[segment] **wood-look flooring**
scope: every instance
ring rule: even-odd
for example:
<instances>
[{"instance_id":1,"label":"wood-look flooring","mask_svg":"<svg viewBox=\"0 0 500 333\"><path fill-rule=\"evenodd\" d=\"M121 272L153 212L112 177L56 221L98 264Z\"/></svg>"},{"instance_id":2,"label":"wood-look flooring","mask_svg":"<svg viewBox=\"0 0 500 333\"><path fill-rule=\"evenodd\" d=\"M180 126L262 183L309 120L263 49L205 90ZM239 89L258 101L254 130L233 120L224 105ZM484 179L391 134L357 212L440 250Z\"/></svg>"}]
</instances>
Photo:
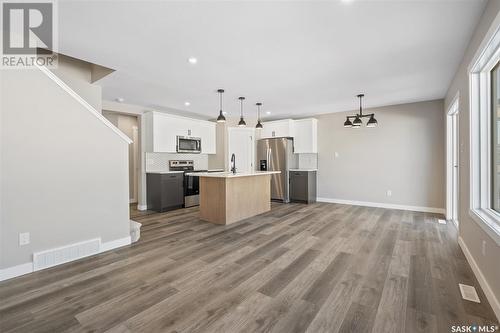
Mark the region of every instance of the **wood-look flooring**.
<instances>
[{"instance_id":1,"label":"wood-look flooring","mask_svg":"<svg viewBox=\"0 0 500 333\"><path fill-rule=\"evenodd\" d=\"M197 207L158 214L132 210L132 218L143 224L141 240L135 244L95 256L0 283L0 332L293 332L451 332L451 325L496 324L495 317L456 241L456 229L451 225L438 225L436 215L403 211L321 203L311 205L293 204L274 204L270 212L227 226L213 225L199 220ZM481 300L480 304L462 300L458 288L458 282L476 286Z\"/></svg>"}]
</instances>

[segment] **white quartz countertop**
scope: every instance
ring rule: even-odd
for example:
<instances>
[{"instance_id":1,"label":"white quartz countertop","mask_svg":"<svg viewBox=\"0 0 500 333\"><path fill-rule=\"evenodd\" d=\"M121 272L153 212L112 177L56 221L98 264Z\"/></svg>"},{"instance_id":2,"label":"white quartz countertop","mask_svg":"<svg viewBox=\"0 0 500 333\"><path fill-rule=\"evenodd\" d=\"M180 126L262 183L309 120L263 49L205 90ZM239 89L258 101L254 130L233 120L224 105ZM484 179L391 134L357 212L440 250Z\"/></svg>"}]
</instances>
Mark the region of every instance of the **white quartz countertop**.
<instances>
[{"instance_id":1,"label":"white quartz countertop","mask_svg":"<svg viewBox=\"0 0 500 333\"><path fill-rule=\"evenodd\" d=\"M317 169L309 168L297 168L295 169L288 169L291 171L302 171L306 172L311 171L317 171Z\"/></svg>"},{"instance_id":2,"label":"white quartz countertop","mask_svg":"<svg viewBox=\"0 0 500 333\"><path fill-rule=\"evenodd\" d=\"M183 173L183 171L148 171L145 173L150 174L166 174L179 173Z\"/></svg>"},{"instance_id":3,"label":"white quartz countertop","mask_svg":"<svg viewBox=\"0 0 500 333\"><path fill-rule=\"evenodd\" d=\"M258 176L274 174L278 174L282 172L280 171L254 171L252 172L243 172L234 174L230 172L219 172L195 173L195 175L202 177L224 178L235 178L239 177Z\"/></svg>"}]
</instances>

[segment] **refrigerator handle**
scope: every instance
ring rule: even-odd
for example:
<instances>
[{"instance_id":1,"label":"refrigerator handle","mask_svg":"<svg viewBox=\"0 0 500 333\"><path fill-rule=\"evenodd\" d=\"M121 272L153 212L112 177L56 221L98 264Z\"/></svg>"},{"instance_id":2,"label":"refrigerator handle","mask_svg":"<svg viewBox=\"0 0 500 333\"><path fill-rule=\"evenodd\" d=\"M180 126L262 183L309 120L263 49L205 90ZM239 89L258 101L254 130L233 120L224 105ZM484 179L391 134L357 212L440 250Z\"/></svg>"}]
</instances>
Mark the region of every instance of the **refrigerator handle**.
<instances>
[{"instance_id":1,"label":"refrigerator handle","mask_svg":"<svg viewBox=\"0 0 500 333\"><path fill-rule=\"evenodd\" d=\"M272 151L270 147L268 150L268 159L267 164L268 164L267 168L268 166L268 170L271 170L271 157Z\"/></svg>"}]
</instances>

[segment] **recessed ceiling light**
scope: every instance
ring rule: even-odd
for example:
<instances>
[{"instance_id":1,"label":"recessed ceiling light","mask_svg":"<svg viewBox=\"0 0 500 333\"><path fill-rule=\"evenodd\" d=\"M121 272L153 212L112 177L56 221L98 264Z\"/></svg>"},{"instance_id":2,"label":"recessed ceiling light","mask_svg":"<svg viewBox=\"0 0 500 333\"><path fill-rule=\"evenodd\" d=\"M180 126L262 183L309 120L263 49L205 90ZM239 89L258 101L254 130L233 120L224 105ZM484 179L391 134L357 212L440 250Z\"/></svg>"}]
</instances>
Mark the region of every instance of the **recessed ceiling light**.
<instances>
[{"instance_id":1,"label":"recessed ceiling light","mask_svg":"<svg viewBox=\"0 0 500 333\"><path fill-rule=\"evenodd\" d=\"M187 102L187 101L183 104L186 106L190 106L190 102Z\"/></svg>"},{"instance_id":2,"label":"recessed ceiling light","mask_svg":"<svg viewBox=\"0 0 500 333\"><path fill-rule=\"evenodd\" d=\"M271 111L266 111L266 115L270 115L271 113Z\"/></svg>"},{"instance_id":3,"label":"recessed ceiling light","mask_svg":"<svg viewBox=\"0 0 500 333\"><path fill-rule=\"evenodd\" d=\"M191 64L196 64L197 62L197 58L193 57L189 57L191 58L188 58L188 62Z\"/></svg>"},{"instance_id":4,"label":"recessed ceiling light","mask_svg":"<svg viewBox=\"0 0 500 333\"><path fill-rule=\"evenodd\" d=\"M114 100L120 103L124 102L124 98L120 97L119 97Z\"/></svg>"},{"instance_id":5,"label":"recessed ceiling light","mask_svg":"<svg viewBox=\"0 0 500 333\"><path fill-rule=\"evenodd\" d=\"M353 1L354 0L341 0L341 2L345 3L349 3Z\"/></svg>"},{"instance_id":6,"label":"recessed ceiling light","mask_svg":"<svg viewBox=\"0 0 500 333\"><path fill-rule=\"evenodd\" d=\"M227 115L227 112L225 111L222 112L224 113L222 114Z\"/></svg>"}]
</instances>

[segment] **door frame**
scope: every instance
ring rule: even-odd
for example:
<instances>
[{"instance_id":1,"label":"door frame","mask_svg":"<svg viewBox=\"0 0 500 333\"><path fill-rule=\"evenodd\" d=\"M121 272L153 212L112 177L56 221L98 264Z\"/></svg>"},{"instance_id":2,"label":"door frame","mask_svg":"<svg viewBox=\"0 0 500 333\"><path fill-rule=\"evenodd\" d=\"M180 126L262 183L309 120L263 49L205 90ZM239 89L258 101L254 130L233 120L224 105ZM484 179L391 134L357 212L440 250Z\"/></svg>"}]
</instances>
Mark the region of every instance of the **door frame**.
<instances>
[{"instance_id":1,"label":"door frame","mask_svg":"<svg viewBox=\"0 0 500 333\"><path fill-rule=\"evenodd\" d=\"M134 156L134 163L137 163L136 168L135 181L136 179L136 190L137 194L134 202L129 197L129 203L137 203L137 209L142 211L147 209L146 192L146 188L145 159L143 152L145 151L145 124L142 117L143 115L142 111L137 112L126 110L122 110L112 106L113 105L103 105L102 112L107 112L119 115L131 116L137 118L137 137L138 141L135 147L137 156ZM126 108L124 104L118 106Z\"/></svg>"},{"instance_id":2,"label":"door frame","mask_svg":"<svg viewBox=\"0 0 500 333\"><path fill-rule=\"evenodd\" d=\"M459 227L459 206L460 202L459 197L459 179L460 171L459 167L460 163L459 152L459 94L457 93L449 107L446 113L446 219L452 221L457 228Z\"/></svg>"},{"instance_id":3,"label":"door frame","mask_svg":"<svg viewBox=\"0 0 500 333\"><path fill-rule=\"evenodd\" d=\"M133 196L131 199L131 203L139 203L139 188L138 188L140 176L139 164L139 152L140 148L139 131L139 120L137 116L137 126L133 126L133 141L132 145L133 155L133 163L132 170L134 182L133 187L134 191Z\"/></svg>"}]
</instances>

